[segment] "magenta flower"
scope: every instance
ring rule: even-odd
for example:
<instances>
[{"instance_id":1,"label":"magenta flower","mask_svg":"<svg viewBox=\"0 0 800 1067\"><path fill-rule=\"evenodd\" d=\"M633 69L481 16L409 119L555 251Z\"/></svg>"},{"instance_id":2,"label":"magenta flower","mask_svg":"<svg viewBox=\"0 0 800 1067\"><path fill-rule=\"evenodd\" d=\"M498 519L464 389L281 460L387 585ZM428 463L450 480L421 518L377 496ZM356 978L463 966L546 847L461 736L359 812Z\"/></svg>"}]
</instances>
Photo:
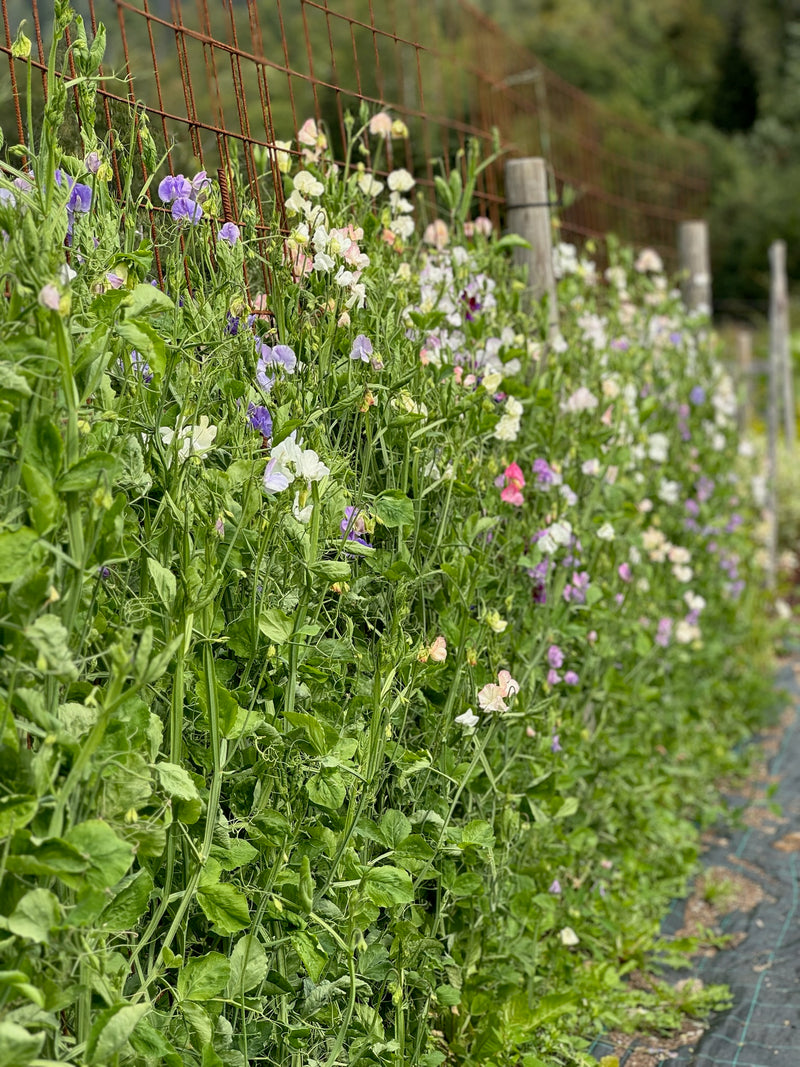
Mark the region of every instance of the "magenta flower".
<instances>
[{"instance_id":1,"label":"magenta flower","mask_svg":"<svg viewBox=\"0 0 800 1067\"><path fill-rule=\"evenodd\" d=\"M567 685L574 686L579 684L579 677L576 672L570 670L565 673L564 678L564 683Z\"/></svg>"},{"instance_id":2,"label":"magenta flower","mask_svg":"<svg viewBox=\"0 0 800 1067\"><path fill-rule=\"evenodd\" d=\"M547 678L547 683L552 686L561 682L561 678L557 671L553 667L548 671Z\"/></svg>"},{"instance_id":3,"label":"magenta flower","mask_svg":"<svg viewBox=\"0 0 800 1067\"><path fill-rule=\"evenodd\" d=\"M632 579L632 574L630 566L627 562L623 562L618 568L619 577L624 581L629 583Z\"/></svg>"}]
</instances>

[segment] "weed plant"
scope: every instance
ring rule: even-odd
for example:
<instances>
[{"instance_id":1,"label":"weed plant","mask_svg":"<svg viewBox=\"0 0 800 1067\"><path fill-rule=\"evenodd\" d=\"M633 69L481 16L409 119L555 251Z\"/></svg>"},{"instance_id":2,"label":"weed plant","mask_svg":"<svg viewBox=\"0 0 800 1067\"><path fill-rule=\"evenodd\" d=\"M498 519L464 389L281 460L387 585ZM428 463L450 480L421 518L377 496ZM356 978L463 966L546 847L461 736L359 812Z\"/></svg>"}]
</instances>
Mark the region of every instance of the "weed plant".
<instances>
[{"instance_id":1,"label":"weed plant","mask_svg":"<svg viewBox=\"0 0 800 1067\"><path fill-rule=\"evenodd\" d=\"M588 1062L586 1037L605 1025L674 1023L676 998L629 987L624 977L665 953L657 932L667 901L681 890L698 852L698 830L720 810L713 781L741 765L735 750L769 699L762 584L746 455L736 433L734 394L703 315L687 315L654 255L613 247L605 278L570 247L557 249L562 334L545 343L543 309L525 310L524 288L488 220L468 218L477 158L438 189L445 218L418 235L413 219L413 176L394 170L384 183L363 165L362 144L375 165L386 138L405 132L383 112L352 123L350 166L330 165L323 130L309 119L281 161L292 231L257 241L254 212L223 226L218 188L206 175L168 175L137 186L126 142L116 152L126 196L112 196L109 148L92 134L98 57L73 24L84 157L63 153L57 139L68 104L53 54L39 141L7 151L0 178L0 627L0 1064L328 1067L346 1064L554 1067ZM264 265L273 281L268 295L246 287ZM683 1000L699 1011L719 1003L719 990ZM58 0L57 35L73 16ZM149 203L168 208L151 230Z\"/></svg>"}]
</instances>

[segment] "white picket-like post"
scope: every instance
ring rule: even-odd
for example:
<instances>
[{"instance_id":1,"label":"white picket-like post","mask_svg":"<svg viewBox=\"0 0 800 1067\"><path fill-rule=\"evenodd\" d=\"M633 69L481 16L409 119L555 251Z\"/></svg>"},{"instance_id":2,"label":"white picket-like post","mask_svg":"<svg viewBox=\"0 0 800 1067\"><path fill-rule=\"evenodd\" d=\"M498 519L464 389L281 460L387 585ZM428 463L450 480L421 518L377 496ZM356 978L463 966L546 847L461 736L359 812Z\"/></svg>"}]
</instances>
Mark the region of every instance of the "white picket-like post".
<instances>
[{"instance_id":1,"label":"white picket-like post","mask_svg":"<svg viewBox=\"0 0 800 1067\"><path fill-rule=\"evenodd\" d=\"M778 389L782 394L782 408L785 444L790 455L794 450L796 435L796 422L793 371L790 348L788 285L786 269L786 243L782 240L775 240L769 248L770 274L770 300L769 321L770 351L775 350L776 366L780 384Z\"/></svg>"}]
</instances>

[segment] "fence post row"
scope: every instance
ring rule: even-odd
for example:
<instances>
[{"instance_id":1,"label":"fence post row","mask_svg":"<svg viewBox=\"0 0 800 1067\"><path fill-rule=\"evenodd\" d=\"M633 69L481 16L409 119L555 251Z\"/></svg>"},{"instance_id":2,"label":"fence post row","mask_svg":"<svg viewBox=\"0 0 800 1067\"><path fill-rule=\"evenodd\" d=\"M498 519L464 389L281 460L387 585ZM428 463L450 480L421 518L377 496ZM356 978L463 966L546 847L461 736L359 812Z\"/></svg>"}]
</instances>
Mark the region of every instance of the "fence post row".
<instances>
[{"instance_id":1,"label":"fence post row","mask_svg":"<svg viewBox=\"0 0 800 1067\"><path fill-rule=\"evenodd\" d=\"M547 297L548 319L548 339L558 332L559 323L553 262L548 175L546 161L540 156L509 160L506 165L505 175L508 231L528 241L530 248L515 248L512 253L515 264L526 267L528 274L528 293L532 303Z\"/></svg>"},{"instance_id":2,"label":"fence post row","mask_svg":"<svg viewBox=\"0 0 800 1067\"><path fill-rule=\"evenodd\" d=\"M704 220L690 220L679 223L678 240L679 268L682 276L681 287L684 303L689 311L707 310L710 315L712 302L708 223Z\"/></svg>"}]
</instances>

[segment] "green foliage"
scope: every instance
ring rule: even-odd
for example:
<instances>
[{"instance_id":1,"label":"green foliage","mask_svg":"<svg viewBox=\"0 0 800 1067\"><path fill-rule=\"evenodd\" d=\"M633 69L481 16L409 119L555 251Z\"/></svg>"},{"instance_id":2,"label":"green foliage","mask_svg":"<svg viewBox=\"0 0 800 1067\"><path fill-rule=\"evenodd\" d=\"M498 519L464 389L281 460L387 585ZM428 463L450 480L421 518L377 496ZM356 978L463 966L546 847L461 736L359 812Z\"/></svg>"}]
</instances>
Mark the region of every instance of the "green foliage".
<instances>
[{"instance_id":1,"label":"green foliage","mask_svg":"<svg viewBox=\"0 0 800 1067\"><path fill-rule=\"evenodd\" d=\"M246 289L266 255L250 213L232 245L219 238L218 190L201 182L192 192L204 218L145 225L148 194L126 181L128 199L115 201L103 172L62 151L57 135L70 101L54 99L26 156L30 174L3 163L0 268L10 284L0 303L0 515L0 782L0 1040L7 1063L188 1067L357 1064L507 1067L587 1063L587 1034L632 1018L674 1023L681 1008L720 1001L631 989L624 976L657 963L659 918L696 860L699 828L717 813L714 778L741 765L733 747L757 720L768 690L753 531L758 517L738 455L732 389L700 319L686 316L662 273L613 248L610 284L598 284L593 265L561 248L563 335L548 346L500 241L466 218L473 155L442 193L453 222L418 240L404 171L377 194L357 166L334 171L316 141L303 175L284 175L293 229L268 245L269 296ZM90 112L92 69L85 69L79 101ZM91 66L94 47L78 35L78 59ZM151 287L158 250L165 292Z\"/></svg>"}]
</instances>

